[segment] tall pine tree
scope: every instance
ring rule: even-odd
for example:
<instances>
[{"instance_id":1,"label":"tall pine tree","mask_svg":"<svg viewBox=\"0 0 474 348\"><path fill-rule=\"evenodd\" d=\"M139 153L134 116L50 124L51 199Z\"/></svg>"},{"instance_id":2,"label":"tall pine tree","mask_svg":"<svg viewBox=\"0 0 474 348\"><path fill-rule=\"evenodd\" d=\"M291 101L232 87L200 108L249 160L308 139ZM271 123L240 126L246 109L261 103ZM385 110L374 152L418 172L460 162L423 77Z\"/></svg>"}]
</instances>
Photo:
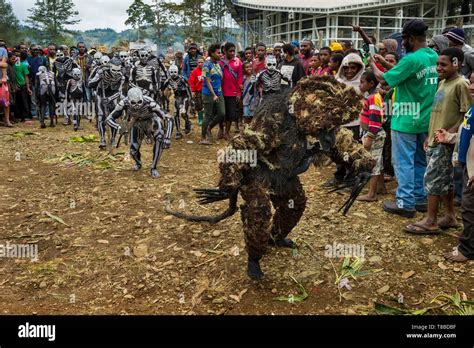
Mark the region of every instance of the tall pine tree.
<instances>
[{"instance_id":1,"label":"tall pine tree","mask_svg":"<svg viewBox=\"0 0 474 348\"><path fill-rule=\"evenodd\" d=\"M73 18L79 14L74 8L74 4L72 0L36 0L34 7L29 10L31 14L28 18L27 22L40 31L44 39L51 41L61 40L63 38L63 34L68 31L64 26L78 24L81 20Z\"/></svg>"},{"instance_id":2,"label":"tall pine tree","mask_svg":"<svg viewBox=\"0 0 474 348\"><path fill-rule=\"evenodd\" d=\"M143 39L144 33L144 28L148 25L155 25L155 13L150 5L146 4L141 0L134 0L134 1L127 10L128 18L124 24L129 25L138 30L138 39L140 39L141 33Z\"/></svg>"}]
</instances>

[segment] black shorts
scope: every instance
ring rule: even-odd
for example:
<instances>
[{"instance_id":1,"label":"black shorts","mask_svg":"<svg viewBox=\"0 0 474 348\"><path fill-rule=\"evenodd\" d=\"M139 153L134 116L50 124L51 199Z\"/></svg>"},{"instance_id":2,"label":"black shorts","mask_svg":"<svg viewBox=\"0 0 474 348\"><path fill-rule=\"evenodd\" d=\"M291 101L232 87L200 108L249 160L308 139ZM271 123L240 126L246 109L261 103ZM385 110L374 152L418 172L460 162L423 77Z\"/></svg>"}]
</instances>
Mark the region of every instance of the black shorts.
<instances>
[{"instance_id":1,"label":"black shorts","mask_svg":"<svg viewBox=\"0 0 474 348\"><path fill-rule=\"evenodd\" d=\"M237 103L236 98L235 96L231 97L225 97L227 96L224 97L225 103L225 121L229 121L232 122L237 120Z\"/></svg>"}]
</instances>

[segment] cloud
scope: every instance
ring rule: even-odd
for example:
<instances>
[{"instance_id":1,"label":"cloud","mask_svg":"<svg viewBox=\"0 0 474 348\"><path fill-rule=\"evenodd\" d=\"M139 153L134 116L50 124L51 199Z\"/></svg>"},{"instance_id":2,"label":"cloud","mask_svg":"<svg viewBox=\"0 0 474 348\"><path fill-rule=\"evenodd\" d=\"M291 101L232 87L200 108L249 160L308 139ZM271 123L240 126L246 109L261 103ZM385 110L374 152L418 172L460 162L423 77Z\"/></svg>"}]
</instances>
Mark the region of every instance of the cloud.
<instances>
[{"instance_id":1,"label":"cloud","mask_svg":"<svg viewBox=\"0 0 474 348\"><path fill-rule=\"evenodd\" d=\"M84 1L74 1L76 10L79 12L80 23L76 25L67 27L70 29L79 30L86 30L100 28L111 28L117 31L122 31L129 28L124 23L128 17L126 11L133 1L134 0L92 0ZM10 0L12 5L14 14L23 22L26 20L30 13L28 9L33 7L36 1L37 0ZM146 3L152 4L152 0L145 0Z\"/></svg>"}]
</instances>

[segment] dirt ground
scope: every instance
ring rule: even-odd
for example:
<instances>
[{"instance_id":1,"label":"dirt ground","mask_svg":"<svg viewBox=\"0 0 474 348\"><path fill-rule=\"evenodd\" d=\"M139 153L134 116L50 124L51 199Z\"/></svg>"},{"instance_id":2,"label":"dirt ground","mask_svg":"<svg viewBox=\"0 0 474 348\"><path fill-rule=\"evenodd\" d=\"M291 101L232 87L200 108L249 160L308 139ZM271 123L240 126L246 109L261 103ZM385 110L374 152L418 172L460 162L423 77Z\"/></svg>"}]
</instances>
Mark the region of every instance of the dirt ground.
<instances>
[{"instance_id":1,"label":"dirt ground","mask_svg":"<svg viewBox=\"0 0 474 348\"><path fill-rule=\"evenodd\" d=\"M170 149L165 151L159 166L161 178L150 178L151 145L146 144L141 148L145 167L138 173L131 172L132 160L122 152L129 152L123 143L112 158L106 158L108 152L99 152L97 142L77 143L69 141L73 136L96 134L93 124L84 123L85 130L76 133L69 127L39 129L37 123L0 129L0 217L0 244L38 244L38 260L0 258L0 307L3 314L374 314L374 301L396 306L401 293L406 308L429 307L431 299L443 293L452 295L458 290L470 299L474 297L474 271L472 264L454 265L442 259L442 253L456 245L459 230L451 230L441 235L423 237L408 235L401 229L410 221L382 212L382 201L393 197L395 182L389 185L390 193L375 203L356 203L346 218L336 212L348 196L335 193L329 194L319 186L331 177L334 167L312 168L301 177L308 199L307 208L299 224L290 235L299 245L296 250L270 248L261 265L267 277L260 283L249 280L245 272L246 256L239 213L216 225L189 223L164 213L165 202L169 200L173 209L202 214L218 214L226 205L198 206L191 188L214 187L218 179L217 150L225 145L224 140L210 147L198 146L197 120L193 120L195 131L181 141L174 140ZM380 270L374 273L348 280L352 290L344 288L340 299L335 272L339 273L344 259L325 257L325 246L334 243L355 244L364 247L365 261L362 270ZM91 167L85 160L80 167L64 157L68 153L79 153L85 156L104 156ZM304 301L298 301L301 290L300 283L309 295ZM277 301L277 297L291 295L295 301ZM36 133L18 137L11 135L18 131ZM62 218L64 225L53 218Z\"/></svg>"}]
</instances>

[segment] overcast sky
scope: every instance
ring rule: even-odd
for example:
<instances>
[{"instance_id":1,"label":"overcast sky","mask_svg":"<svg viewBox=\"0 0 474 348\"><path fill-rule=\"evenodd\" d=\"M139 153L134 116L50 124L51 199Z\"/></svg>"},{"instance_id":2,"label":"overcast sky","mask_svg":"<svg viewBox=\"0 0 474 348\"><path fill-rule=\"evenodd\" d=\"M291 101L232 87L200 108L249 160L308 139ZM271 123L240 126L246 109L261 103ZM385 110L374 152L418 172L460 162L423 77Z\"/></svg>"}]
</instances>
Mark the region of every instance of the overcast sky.
<instances>
[{"instance_id":1,"label":"overcast sky","mask_svg":"<svg viewBox=\"0 0 474 348\"><path fill-rule=\"evenodd\" d=\"M127 18L126 10L132 4L133 0L78 0L74 1L76 10L80 12L78 17L82 21L78 24L68 29L85 30L99 28L111 28L117 31L121 31L127 29L124 23ZM10 0L15 14L22 22L27 19L30 13L28 9L32 7L36 1L34 0ZM144 0L145 3L152 4L152 0Z\"/></svg>"}]
</instances>

